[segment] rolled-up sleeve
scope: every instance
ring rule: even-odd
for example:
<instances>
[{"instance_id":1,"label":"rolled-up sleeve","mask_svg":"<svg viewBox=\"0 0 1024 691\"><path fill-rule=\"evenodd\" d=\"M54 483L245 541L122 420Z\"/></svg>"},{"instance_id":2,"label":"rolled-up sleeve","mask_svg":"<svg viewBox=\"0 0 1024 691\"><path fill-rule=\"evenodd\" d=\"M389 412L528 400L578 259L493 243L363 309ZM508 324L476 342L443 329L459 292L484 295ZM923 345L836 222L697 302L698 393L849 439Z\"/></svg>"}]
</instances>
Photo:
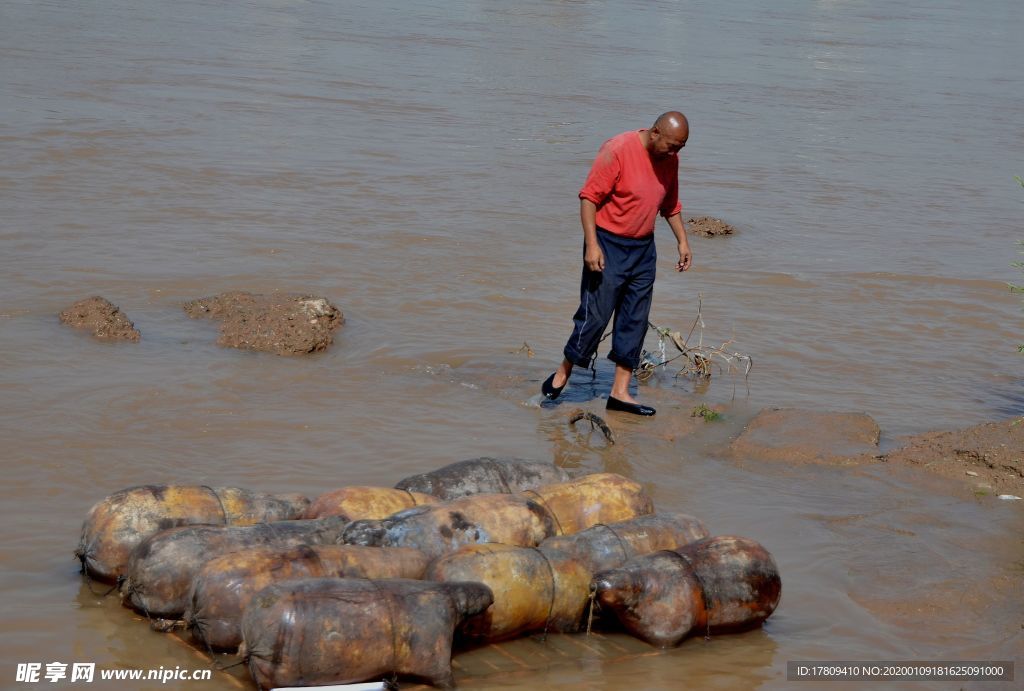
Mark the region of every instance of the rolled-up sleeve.
<instances>
[{"instance_id":1,"label":"rolled-up sleeve","mask_svg":"<svg viewBox=\"0 0 1024 691\"><path fill-rule=\"evenodd\" d=\"M598 152L585 182L579 193L579 198L593 202L596 206L600 206L613 190L621 174L621 162L609 142L606 142Z\"/></svg>"}]
</instances>

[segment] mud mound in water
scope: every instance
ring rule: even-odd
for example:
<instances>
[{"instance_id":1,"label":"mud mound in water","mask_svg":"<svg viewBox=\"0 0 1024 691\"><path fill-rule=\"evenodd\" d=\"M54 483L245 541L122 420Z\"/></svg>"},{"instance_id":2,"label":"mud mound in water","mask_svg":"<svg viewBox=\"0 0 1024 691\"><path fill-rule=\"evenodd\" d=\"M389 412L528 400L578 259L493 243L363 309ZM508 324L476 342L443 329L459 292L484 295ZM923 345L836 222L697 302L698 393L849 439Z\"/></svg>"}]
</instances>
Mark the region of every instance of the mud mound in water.
<instances>
[{"instance_id":1,"label":"mud mound in water","mask_svg":"<svg viewBox=\"0 0 1024 691\"><path fill-rule=\"evenodd\" d=\"M132 322L117 306L100 296L94 296L74 303L59 314L60 321L76 328L89 329L94 337L106 340L121 340L133 342L139 342L141 335Z\"/></svg>"},{"instance_id":2,"label":"mud mound in water","mask_svg":"<svg viewBox=\"0 0 1024 691\"><path fill-rule=\"evenodd\" d=\"M861 454L868 456L876 452L880 434L879 426L869 415L859 413L824 412L796 409L767 409L760 412L747 426L743 432L730 446L730 450L737 459L747 461L780 461L792 463L843 463L868 462L867 458L858 462L850 458Z\"/></svg>"},{"instance_id":3,"label":"mud mound in water","mask_svg":"<svg viewBox=\"0 0 1024 691\"><path fill-rule=\"evenodd\" d=\"M192 318L205 317L221 320L221 331L217 345L285 355L304 354L324 350L333 342L333 334L344 321L343 313L325 298L307 295L286 294L263 295L244 292L230 292L191 301L184 305L185 312Z\"/></svg>"},{"instance_id":4,"label":"mud mound in water","mask_svg":"<svg viewBox=\"0 0 1024 691\"><path fill-rule=\"evenodd\" d=\"M943 476L968 481L977 487L980 494L1008 494L1024 497L1024 423L1011 420L997 423L984 423L961 430L931 432L904 438L902 446L891 452L873 457L877 460L920 467Z\"/></svg>"},{"instance_id":5,"label":"mud mound in water","mask_svg":"<svg viewBox=\"0 0 1024 691\"><path fill-rule=\"evenodd\" d=\"M721 220L713 217L705 216L697 217L688 218L686 222L686 227L688 231L698 234L704 237L710 237L722 235L730 235L735 232L735 228Z\"/></svg>"}]
</instances>

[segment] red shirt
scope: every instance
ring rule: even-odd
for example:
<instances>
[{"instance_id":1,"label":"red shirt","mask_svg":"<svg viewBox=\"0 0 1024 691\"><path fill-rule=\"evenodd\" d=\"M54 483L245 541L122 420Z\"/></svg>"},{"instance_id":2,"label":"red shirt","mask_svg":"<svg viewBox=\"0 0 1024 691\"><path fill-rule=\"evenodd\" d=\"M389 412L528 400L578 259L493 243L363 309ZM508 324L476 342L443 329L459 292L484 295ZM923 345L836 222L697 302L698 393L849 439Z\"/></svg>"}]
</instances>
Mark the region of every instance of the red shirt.
<instances>
[{"instance_id":1,"label":"red shirt","mask_svg":"<svg viewBox=\"0 0 1024 691\"><path fill-rule=\"evenodd\" d=\"M627 131L606 141L599 150L579 197L593 202L597 207L596 221L598 226L617 235L629 237L644 237L653 233L656 212L667 218L681 212L681 205L678 199L678 156L673 154L659 160L651 157L641 141L639 131Z\"/></svg>"}]
</instances>

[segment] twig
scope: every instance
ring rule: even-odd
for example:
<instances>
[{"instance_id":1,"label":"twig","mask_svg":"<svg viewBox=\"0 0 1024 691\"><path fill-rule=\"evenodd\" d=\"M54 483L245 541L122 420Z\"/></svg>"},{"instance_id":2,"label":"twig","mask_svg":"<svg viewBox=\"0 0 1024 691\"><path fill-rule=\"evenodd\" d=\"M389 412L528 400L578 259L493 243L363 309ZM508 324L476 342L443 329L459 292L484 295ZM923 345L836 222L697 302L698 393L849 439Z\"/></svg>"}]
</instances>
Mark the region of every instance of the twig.
<instances>
[{"instance_id":1,"label":"twig","mask_svg":"<svg viewBox=\"0 0 1024 691\"><path fill-rule=\"evenodd\" d=\"M570 413L568 423L571 428L579 420L586 420L590 422L592 429L599 428L604 435L609 445L614 445L615 441L613 432L603 419L596 415L581 408L575 410Z\"/></svg>"},{"instance_id":2,"label":"twig","mask_svg":"<svg viewBox=\"0 0 1024 691\"><path fill-rule=\"evenodd\" d=\"M522 346L515 350L508 351L509 353L514 354L525 352L528 358L532 358L534 356L534 352L532 348L528 343L524 341Z\"/></svg>"},{"instance_id":3,"label":"twig","mask_svg":"<svg viewBox=\"0 0 1024 691\"><path fill-rule=\"evenodd\" d=\"M186 628L186 623L184 619L176 619L159 618L151 620L150 625L151 630L163 633L168 633L175 630Z\"/></svg>"},{"instance_id":4,"label":"twig","mask_svg":"<svg viewBox=\"0 0 1024 691\"><path fill-rule=\"evenodd\" d=\"M679 358L685 358L686 364L675 374L705 379L710 379L714 367L721 373L723 367L712 359L717 358L727 364L729 373L738 370L739 363L743 363L744 379L748 377L753 365L752 357L738 352L730 352L727 348L734 342L730 339L717 346L704 346L703 341L702 294L698 294L698 312L685 339L678 332L647 322L659 335L659 345L662 355L660 362L645 350L640 364L634 372L639 381L645 381L653 375L658 367L662 367ZM666 339L671 341L680 353L672 358L665 358L664 353ZM699 324L698 343L694 346L689 346L689 341Z\"/></svg>"}]
</instances>

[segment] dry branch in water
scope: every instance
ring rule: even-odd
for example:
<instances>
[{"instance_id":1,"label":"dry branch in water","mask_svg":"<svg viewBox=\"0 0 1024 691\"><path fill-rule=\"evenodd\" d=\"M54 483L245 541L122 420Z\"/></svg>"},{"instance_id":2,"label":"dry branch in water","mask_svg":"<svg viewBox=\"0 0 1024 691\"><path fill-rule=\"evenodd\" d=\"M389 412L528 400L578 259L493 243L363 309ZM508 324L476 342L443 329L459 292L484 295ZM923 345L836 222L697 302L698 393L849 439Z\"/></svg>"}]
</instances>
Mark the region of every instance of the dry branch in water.
<instances>
[{"instance_id":1,"label":"dry branch in water","mask_svg":"<svg viewBox=\"0 0 1024 691\"><path fill-rule=\"evenodd\" d=\"M614 445L615 441L613 432L603 419L594 414L579 408L570 413L568 422L570 427L574 426L577 421L584 420L590 421L592 429L599 428L602 432L610 445Z\"/></svg>"},{"instance_id":2,"label":"dry branch in water","mask_svg":"<svg viewBox=\"0 0 1024 691\"><path fill-rule=\"evenodd\" d=\"M716 358L727 365L727 372L739 371L741 362L744 378L748 376L753 364L751 356L728 350L733 341L730 339L717 346L704 346L703 341L702 292L698 297L698 313L685 339L680 333L648 322L650 327L659 334L660 361L655 354L644 351L640 364L633 373L639 381L645 381L651 377L659 366L664 366L683 357L685 364L675 375L691 376L701 379L707 379L711 377L713 367L723 372L722 363L714 361ZM666 341L670 341L680 353L668 359L666 355ZM697 345L689 345L690 339L699 325Z\"/></svg>"}]
</instances>

